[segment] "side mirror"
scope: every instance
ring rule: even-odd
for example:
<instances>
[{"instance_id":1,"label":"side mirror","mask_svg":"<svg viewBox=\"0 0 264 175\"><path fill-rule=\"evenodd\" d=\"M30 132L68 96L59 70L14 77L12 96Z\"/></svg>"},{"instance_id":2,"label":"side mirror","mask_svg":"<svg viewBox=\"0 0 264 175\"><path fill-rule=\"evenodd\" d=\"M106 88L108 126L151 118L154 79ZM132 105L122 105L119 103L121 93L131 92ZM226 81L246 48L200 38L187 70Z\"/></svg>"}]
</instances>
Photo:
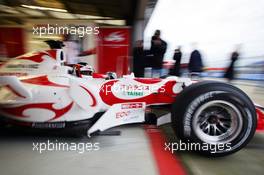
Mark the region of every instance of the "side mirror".
<instances>
[{"instance_id":1,"label":"side mirror","mask_svg":"<svg viewBox=\"0 0 264 175\"><path fill-rule=\"evenodd\" d=\"M106 79L108 80L111 79L117 79L117 74L114 72L108 72L106 73L107 77Z\"/></svg>"}]
</instances>

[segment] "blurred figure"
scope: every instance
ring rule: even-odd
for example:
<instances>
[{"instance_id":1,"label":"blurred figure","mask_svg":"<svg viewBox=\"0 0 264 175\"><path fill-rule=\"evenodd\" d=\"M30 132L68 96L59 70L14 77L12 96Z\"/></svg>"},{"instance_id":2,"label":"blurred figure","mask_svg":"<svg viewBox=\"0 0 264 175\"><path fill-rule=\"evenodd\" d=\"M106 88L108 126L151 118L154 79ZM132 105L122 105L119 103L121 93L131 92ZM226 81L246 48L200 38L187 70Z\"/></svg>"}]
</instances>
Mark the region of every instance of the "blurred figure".
<instances>
[{"instance_id":1,"label":"blurred figure","mask_svg":"<svg viewBox=\"0 0 264 175\"><path fill-rule=\"evenodd\" d=\"M195 74L199 75L203 70L203 65L201 53L196 49L196 44L194 44L194 49L191 53L191 54L188 66L189 71L191 75L194 74Z\"/></svg>"},{"instance_id":2,"label":"blurred figure","mask_svg":"<svg viewBox=\"0 0 264 175\"><path fill-rule=\"evenodd\" d=\"M56 40L58 41L52 40L47 40L43 42L47 43L49 45L50 49L60 49L65 46L62 41Z\"/></svg>"},{"instance_id":3,"label":"blurred figure","mask_svg":"<svg viewBox=\"0 0 264 175\"><path fill-rule=\"evenodd\" d=\"M143 77L144 73L144 69L145 63L144 65L145 60L144 62L145 56L143 46L143 40L140 40L136 41L136 44L134 49L133 50L133 71L135 75L135 77Z\"/></svg>"},{"instance_id":4,"label":"blurred figure","mask_svg":"<svg viewBox=\"0 0 264 175\"><path fill-rule=\"evenodd\" d=\"M231 61L230 65L227 69L225 75L223 76L229 80L227 81L230 81L234 79L234 72L235 74L234 69L235 62L239 59L239 52L240 46L237 46L237 47L233 53L232 51L231 57Z\"/></svg>"},{"instance_id":5,"label":"blurred figure","mask_svg":"<svg viewBox=\"0 0 264 175\"><path fill-rule=\"evenodd\" d=\"M181 46L178 46L177 50L176 48L175 50L173 58L175 61L174 68L172 69L170 74L172 75L179 76L180 76L181 72L180 74L181 59L182 57Z\"/></svg>"},{"instance_id":6,"label":"blurred figure","mask_svg":"<svg viewBox=\"0 0 264 175\"><path fill-rule=\"evenodd\" d=\"M151 43L151 47L150 51L153 55L153 57L151 61L151 66L153 70L153 75L159 75L157 76L158 78L161 74L163 63L163 58L167 48L167 43L163 40L162 40L160 36L161 34L160 30L156 30L153 36L152 35Z\"/></svg>"},{"instance_id":7,"label":"blurred figure","mask_svg":"<svg viewBox=\"0 0 264 175\"><path fill-rule=\"evenodd\" d=\"M82 52L77 55L79 56L87 56L96 54L97 52L96 48L91 48L93 49L90 49L83 51Z\"/></svg>"},{"instance_id":8,"label":"blurred figure","mask_svg":"<svg viewBox=\"0 0 264 175\"><path fill-rule=\"evenodd\" d=\"M78 41L71 40L67 40L63 42L65 46L64 49L63 47L66 56L66 60L67 64L71 65L76 64L79 62L78 53L79 55L79 45Z\"/></svg>"}]
</instances>

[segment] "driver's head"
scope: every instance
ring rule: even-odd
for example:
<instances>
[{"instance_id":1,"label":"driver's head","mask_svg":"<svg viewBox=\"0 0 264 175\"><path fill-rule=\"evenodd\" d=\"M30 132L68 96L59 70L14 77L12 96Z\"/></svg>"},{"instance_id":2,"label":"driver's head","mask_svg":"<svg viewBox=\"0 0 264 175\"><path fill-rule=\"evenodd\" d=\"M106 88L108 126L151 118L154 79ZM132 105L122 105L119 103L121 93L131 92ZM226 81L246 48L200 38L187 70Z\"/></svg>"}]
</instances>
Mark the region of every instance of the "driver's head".
<instances>
[{"instance_id":1,"label":"driver's head","mask_svg":"<svg viewBox=\"0 0 264 175\"><path fill-rule=\"evenodd\" d=\"M94 71L92 67L93 66L91 66L87 64L88 65L82 66L84 65L81 65L80 72L82 75L92 75Z\"/></svg>"}]
</instances>

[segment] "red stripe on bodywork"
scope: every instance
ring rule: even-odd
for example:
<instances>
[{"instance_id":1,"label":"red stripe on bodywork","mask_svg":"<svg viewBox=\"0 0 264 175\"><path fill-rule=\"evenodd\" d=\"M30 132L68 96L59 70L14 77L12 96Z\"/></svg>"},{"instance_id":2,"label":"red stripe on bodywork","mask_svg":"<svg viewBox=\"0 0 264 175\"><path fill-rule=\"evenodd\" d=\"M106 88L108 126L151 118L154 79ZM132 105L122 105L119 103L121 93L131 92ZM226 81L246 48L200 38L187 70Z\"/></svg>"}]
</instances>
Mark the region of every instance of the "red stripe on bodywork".
<instances>
[{"instance_id":1,"label":"red stripe on bodywork","mask_svg":"<svg viewBox=\"0 0 264 175\"><path fill-rule=\"evenodd\" d=\"M45 52L48 52L49 56L54 59L56 59L57 54L57 50L48 50Z\"/></svg>"},{"instance_id":2,"label":"red stripe on bodywork","mask_svg":"<svg viewBox=\"0 0 264 175\"><path fill-rule=\"evenodd\" d=\"M95 98L91 92L86 88L83 86L79 86L82 88L91 96L93 102L91 106L92 107L96 106L97 103Z\"/></svg>"},{"instance_id":3,"label":"red stripe on bodywork","mask_svg":"<svg viewBox=\"0 0 264 175\"><path fill-rule=\"evenodd\" d=\"M152 152L154 156L159 172L159 175L185 175L187 174L179 159L175 155L170 152L165 150L165 139L163 135L156 126L146 126L144 127L150 143Z\"/></svg>"},{"instance_id":4,"label":"red stripe on bodywork","mask_svg":"<svg viewBox=\"0 0 264 175\"><path fill-rule=\"evenodd\" d=\"M35 55L29 56L22 56L15 59L24 60L29 60L34 62L41 63L43 60L42 56L43 57L44 55L48 55L49 56L53 59L56 59L56 55L57 51L55 50L47 50L46 52L48 53L43 52L39 52L34 54Z\"/></svg>"},{"instance_id":5,"label":"red stripe on bodywork","mask_svg":"<svg viewBox=\"0 0 264 175\"><path fill-rule=\"evenodd\" d=\"M51 111L55 113L55 116L51 119L48 121L54 120L60 117L70 110L72 108L73 104L73 102L70 103L70 104L65 107L61 109L56 109L53 107L54 103L42 103L28 104L16 107L2 107L0 110L9 115L11 115L17 117L25 118L28 117L23 114L24 111L30 109L45 109Z\"/></svg>"},{"instance_id":6,"label":"red stripe on bodywork","mask_svg":"<svg viewBox=\"0 0 264 175\"><path fill-rule=\"evenodd\" d=\"M106 78L108 77L104 74L97 73L93 73L92 76L94 78Z\"/></svg>"},{"instance_id":7,"label":"red stripe on bodywork","mask_svg":"<svg viewBox=\"0 0 264 175\"><path fill-rule=\"evenodd\" d=\"M146 84L153 84L161 82L161 79L159 78L134 78L135 81Z\"/></svg>"},{"instance_id":8,"label":"red stripe on bodywork","mask_svg":"<svg viewBox=\"0 0 264 175\"><path fill-rule=\"evenodd\" d=\"M69 86L57 84L58 83L54 83L50 81L49 80L47 76L48 75L43 75L45 76L41 76L27 79L21 80L22 82L36 85L50 86L59 87L69 87Z\"/></svg>"},{"instance_id":9,"label":"red stripe on bodywork","mask_svg":"<svg viewBox=\"0 0 264 175\"><path fill-rule=\"evenodd\" d=\"M41 63L43 60L42 56L46 55L48 54L42 53L38 53L32 56L23 56L15 59L22 60L29 60L37 63Z\"/></svg>"}]
</instances>

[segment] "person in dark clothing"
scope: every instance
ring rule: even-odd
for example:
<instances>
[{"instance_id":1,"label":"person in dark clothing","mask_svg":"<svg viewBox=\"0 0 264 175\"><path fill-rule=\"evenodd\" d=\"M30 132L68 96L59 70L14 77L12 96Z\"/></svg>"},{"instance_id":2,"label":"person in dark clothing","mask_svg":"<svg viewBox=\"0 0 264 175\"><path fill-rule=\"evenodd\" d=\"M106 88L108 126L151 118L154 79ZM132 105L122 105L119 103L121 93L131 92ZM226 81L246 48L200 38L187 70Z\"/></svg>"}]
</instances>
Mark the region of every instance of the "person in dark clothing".
<instances>
[{"instance_id":1,"label":"person in dark clothing","mask_svg":"<svg viewBox=\"0 0 264 175\"><path fill-rule=\"evenodd\" d=\"M163 58L167 48L167 43L163 40L160 37L160 30L156 30L154 35L152 37L151 42L151 46L150 51L153 55L153 57L151 61L151 67L152 67L154 71L158 71L160 74L163 64Z\"/></svg>"},{"instance_id":2,"label":"person in dark clothing","mask_svg":"<svg viewBox=\"0 0 264 175\"><path fill-rule=\"evenodd\" d=\"M137 42L136 40L136 45L134 49L133 50L133 71L135 75L135 77L143 77L144 75L144 69L145 63L144 65L145 59L144 61L145 57L145 54L143 48L143 42L142 40L138 40Z\"/></svg>"},{"instance_id":3,"label":"person in dark clothing","mask_svg":"<svg viewBox=\"0 0 264 175\"><path fill-rule=\"evenodd\" d=\"M47 43L49 45L50 49L60 49L65 46L62 41L56 40L58 41L52 40L47 40L43 42Z\"/></svg>"},{"instance_id":4,"label":"person in dark clothing","mask_svg":"<svg viewBox=\"0 0 264 175\"><path fill-rule=\"evenodd\" d=\"M176 49L175 50L173 58L175 61L174 68L172 69L170 74L172 75L179 76L180 76L180 72L181 60L182 57L181 46L180 46Z\"/></svg>"},{"instance_id":5,"label":"person in dark clothing","mask_svg":"<svg viewBox=\"0 0 264 175\"><path fill-rule=\"evenodd\" d=\"M203 66L202 57L200 53L196 48L194 51L192 51L190 58L189 65L188 63L188 68L190 73L201 73L203 70Z\"/></svg>"},{"instance_id":6,"label":"person in dark clothing","mask_svg":"<svg viewBox=\"0 0 264 175\"><path fill-rule=\"evenodd\" d=\"M234 72L235 74L234 69L235 62L239 59L239 53L237 49L236 51L234 51L231 55L231 62L229 67L228 67L224 76L226 78L230 81L234 79Z\"/></svg>"}]
</instances>

